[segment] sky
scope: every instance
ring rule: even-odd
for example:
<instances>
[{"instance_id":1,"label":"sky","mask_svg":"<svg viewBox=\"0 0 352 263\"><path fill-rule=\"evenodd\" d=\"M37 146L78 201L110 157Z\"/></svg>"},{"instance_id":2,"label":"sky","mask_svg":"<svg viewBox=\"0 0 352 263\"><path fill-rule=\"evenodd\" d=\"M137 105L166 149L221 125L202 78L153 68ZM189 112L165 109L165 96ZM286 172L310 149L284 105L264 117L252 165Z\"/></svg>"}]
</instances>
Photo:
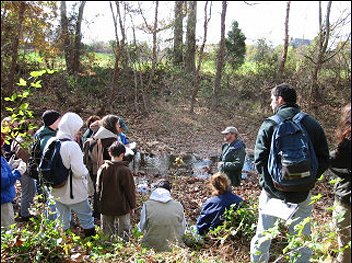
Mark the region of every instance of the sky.
<instances>
[{"instance_id":1,"label":"sky","mask_svg":"<svg viewBox=\"0 0 352 263\"><path fill-rule=\"evenodd\" d=\"M286 12L286 1L228 1L228 3L225 26L227 34L234 19L239 23L239 27L247 38L246 43L251 44L255 43L257 39L264 38L275 46L283 43L284 35L284 24ZM113 40L115 35L113 20L109 5L109 1L87 1L84 13L85 22L82 26L83 40L84 43L91 43L95 41L105 41ZM297 38L312 39L316 36L319 29L318 22L318 1L291 1L291 6L289 26L289 34L290 38ZM207 44L214 43L218 43L220 39L220 33L221 1L213 1L212 8L212 15L209 23ZM332 4L330 20L333 24L343 14L351 13L351 1L333 1ZM170 23L174 17L174 1L159 1L159 19L164 19ZM203 37L204 5L205 1L198 1L197 6L197 43L200 44ZM142 7L145 13L148 23L152 23L154 18L154 2L150 1L141 1ZM171 29L158 34L159 42L165 44L167 39L173 38ZM151 36L141 31L137 31L137 40L146 40L151 42ZM144 23L140 16L136 15L133 17L135 26ZM343 34L350 33L351 24L349 15L349 23L343 29ZM323 16L325 16L327 1L323 1ZM129 39L132 41L131 30L128 30Z\"/></svg>"}]
</instances>

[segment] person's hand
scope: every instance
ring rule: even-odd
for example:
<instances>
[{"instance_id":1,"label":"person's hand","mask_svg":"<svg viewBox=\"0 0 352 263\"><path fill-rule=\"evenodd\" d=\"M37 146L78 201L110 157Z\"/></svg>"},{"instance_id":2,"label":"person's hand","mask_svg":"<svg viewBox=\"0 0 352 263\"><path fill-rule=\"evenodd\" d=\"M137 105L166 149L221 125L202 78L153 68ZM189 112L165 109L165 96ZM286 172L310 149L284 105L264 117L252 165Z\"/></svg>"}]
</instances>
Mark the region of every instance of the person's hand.
<instances>
[{"instance_id":1,"label":"person's hand","mask_svg":"<svg viewBox=\"0 0 352 263\"><path fill-rule=\"evenodd\" d=\"M14 170L18 170L22 176L26 171L27 167L27 166L25 162L20 159L19 158L20 163L19 161L17 168Z\"/></svg>"},{"instance_id":2,"label":"person's hand","mask_svg":"<svg viewBox=\"0 0 352 263\"><path fill-rule=\"evenodd\" d=\"M10 166L11 170L12 170L16 169L19 165L19 163L23 160L19 159L15 159L15 155L13 154L10 158L8 162L8 163Z\"/></svg>"},{"instance_id":3,"label":"person's hand","mask_svg":"<svg viewBox=\"0 0 352 263\"><path fill-rule=\"evenodd\" d=\"M224 163L225 162L218 162L218 163L217 167L219 171L221 171L223 167Z\"/></svg>"}]
</instances>

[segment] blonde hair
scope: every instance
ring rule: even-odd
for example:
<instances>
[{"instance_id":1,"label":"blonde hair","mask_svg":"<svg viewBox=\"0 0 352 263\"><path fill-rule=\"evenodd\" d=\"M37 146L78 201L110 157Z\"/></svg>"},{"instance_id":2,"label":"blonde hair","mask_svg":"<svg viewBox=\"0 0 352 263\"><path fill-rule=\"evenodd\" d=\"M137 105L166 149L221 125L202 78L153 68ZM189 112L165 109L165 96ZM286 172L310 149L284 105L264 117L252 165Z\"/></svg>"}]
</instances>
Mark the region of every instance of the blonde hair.
<instances>
[{"instance_id":1,"label":"blonde hair","mask_svg":"<svg viewBox=\"0 0 352 263\"><path fill-rule=\"evenodd\" d=\"M227 175L225 173L219 172L212 175L209 180L209 184L212 190L212 194L215 195L221 195L226 192L230 190L231 190L231 182Z\"/></svg>"}]
</instances>

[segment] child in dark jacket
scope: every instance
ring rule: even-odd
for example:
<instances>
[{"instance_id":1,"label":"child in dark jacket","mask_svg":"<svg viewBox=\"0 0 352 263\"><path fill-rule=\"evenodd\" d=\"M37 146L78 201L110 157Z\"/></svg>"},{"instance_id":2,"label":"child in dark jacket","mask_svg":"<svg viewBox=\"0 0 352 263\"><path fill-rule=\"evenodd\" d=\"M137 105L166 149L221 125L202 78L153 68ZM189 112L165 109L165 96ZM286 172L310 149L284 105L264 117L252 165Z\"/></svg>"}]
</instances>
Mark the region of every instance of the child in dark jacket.
<instances>
[{"instance_id":1,"label":"child in dark jacket","mask_svg":"<svg viewBox=\"0 0 352 263\"><path fill-rule=\"evenodd\" d=\"M207 199L203 206L200 214L197 220L196 226L198 234L204 235L211 229L213 229L220 225L224 221L223 216L225 209L229 209L232 204L238 207L243 200L242 198L232 193L231 188L231 182L227 175L223 173L219 172L210 177L210 187L212 188L212 192L213 196Z\"/></svg>"},{"instance_id":2,"label":"child in dark jacket","mask_svg":"<svg viewBox=\"0 0 352 263\"><path fill-rule=\"evenodd\" d=\"M111 236L116 234L123 238L127 238L131 227L130 222L130 214L133 213L136 206L136 199L134 179L132 173L128 167L128 162L122 160L126 151L125 147L122 143L114 142L109 148L109 154L111 157L111 161L107 160L105 162L99 169L97 175L97 184L96 189L99 199L99 204L101 215L103 233Z\"/></svg>"}]
</instances>

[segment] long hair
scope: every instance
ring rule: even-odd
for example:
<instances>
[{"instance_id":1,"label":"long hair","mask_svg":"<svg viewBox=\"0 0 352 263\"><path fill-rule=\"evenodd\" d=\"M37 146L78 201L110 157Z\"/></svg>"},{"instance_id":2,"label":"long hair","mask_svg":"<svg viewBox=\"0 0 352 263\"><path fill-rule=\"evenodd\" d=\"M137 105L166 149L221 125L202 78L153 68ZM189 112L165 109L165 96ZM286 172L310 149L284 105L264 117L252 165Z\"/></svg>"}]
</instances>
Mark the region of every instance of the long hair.
<instances>
[{"instance_id":1,"label":"long hair","mask_svg":"<svg viewBox=\"0 0 352 263\"><path fill-rule=\"evenodd\" d=\"M215 195L221 195L226 192L231 190L231 182L227 175L225 173L219 172L214 174L210 177L210 179L209 184L212 190L212 194Z\"/></svg>"},{"instance_id":2,"label":"long hair","mask_svg":"<svg viewBox=\"0 0 352 263\"><path fill-rule=\"evenodd\" d=\"M340 144L344 139L349 138L350 140L351 136L351 103L349 103L343 107L341 113L342 113L339 124L337 129L336 134L337 143Z\"/></svg>"},{"instance_id":3,"label":"long hair","mask_svg":"<svg viewBox=\"0 0 352 263\"><path fill-rule=\"evenodd\" d=\"M105 116L104 116L101 121L102 126L107 129L116 134L118 134L118 129L117 131L116 125L119 121L119 117L115 115L110 114Z\"/></svg>"}]
</instances>

